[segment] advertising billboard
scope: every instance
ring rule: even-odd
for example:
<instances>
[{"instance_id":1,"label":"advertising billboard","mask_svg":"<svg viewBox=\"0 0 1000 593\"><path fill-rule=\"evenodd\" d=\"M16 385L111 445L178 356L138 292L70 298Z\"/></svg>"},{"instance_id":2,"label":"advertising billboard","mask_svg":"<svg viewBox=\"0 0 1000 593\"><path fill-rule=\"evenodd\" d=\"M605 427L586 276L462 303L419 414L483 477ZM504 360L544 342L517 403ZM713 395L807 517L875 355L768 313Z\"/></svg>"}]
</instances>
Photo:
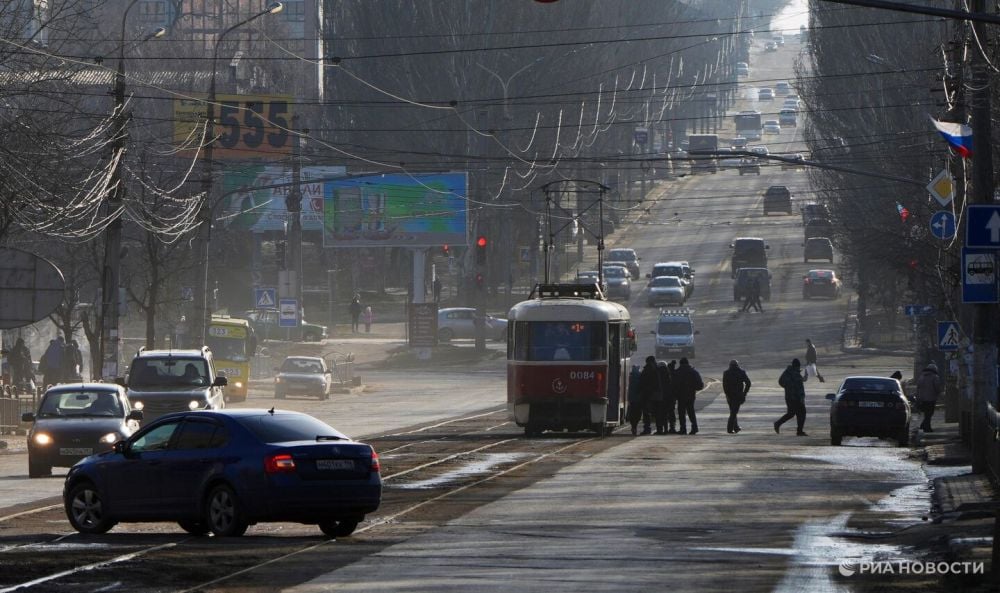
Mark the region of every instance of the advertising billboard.
<instances>
[{"instance_id":1,"label":"advertising billboard","mask_svg":"<svg viewBox=\"0 0 1000 593\"><path fill-rule=\"evenodd\" d=\"M217 138L213 151L213 159L258 159L290 154L292 145L289 129L292 116L291 109L294 100L289 96L249 95L236 95L216 94L214 114L214 132ZM180 156L190 157L198 150L207 114L207 98L175 98L173 102L174 139L175 145L189 148L178 152Z\"/></svg>"},{"instance_id":2,"label":"advertising billboard","mask_svg":"<svg viewBox=\"0 0 1000 593\"><path fill-rule=\"evenodd\" d=\"M324 183L323 237L324 247L430 247L444 245L465 245L467 241L467 173L427 173L423 174L389 174L358 177Z\"/></svg>"},{"instance_id":3,"label":"advertising billboard","mask_svg":"<svg viewBox=\"0 0 1000 593\"><path fill-rule=\"evenodd\" d=\"M228 170L223 177L223 193L230 195L223 200L222 225L232 229L248 230L252 232L283 231L289 218L285 200L291 189L292 174L288 167L276 166L254 165ZM320 231L323 227L323 205L326 180L346 175L346 168L342 166L308 166L302 168L300 185L302 196L301 208L302 228L308 231Z\"/></svg>"}]
</instances>

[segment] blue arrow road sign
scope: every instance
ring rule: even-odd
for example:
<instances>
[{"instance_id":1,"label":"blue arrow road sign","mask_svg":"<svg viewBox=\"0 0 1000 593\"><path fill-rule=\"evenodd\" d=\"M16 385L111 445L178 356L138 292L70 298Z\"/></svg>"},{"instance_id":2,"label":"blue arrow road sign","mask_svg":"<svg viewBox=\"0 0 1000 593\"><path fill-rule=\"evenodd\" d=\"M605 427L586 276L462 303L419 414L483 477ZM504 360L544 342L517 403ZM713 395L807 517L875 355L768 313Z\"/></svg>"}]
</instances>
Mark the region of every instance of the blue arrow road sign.
<instances>
[{"instance_id":1,"label":"blue arrow road sign","mask_svg":"<svg viewBox=\"0 0 1000 593\"><path fill-rule=\"evenodd\" d=\"M930 220L930 229L933 235L938 238L944 240L952 239L955 235L956 230L955 219L954 215L949 211L938 211L933 214Z\"/></svg>"},{"instance_id":2,"label":"blue arrow road sign","mask_svg":"<svg viewBox=\"0 0 1000 593\"><path fill-rule=\"evenodd\" d=\"M968 205L966 247L994 248L1000 248L1000 205Z\"/></svg>"},{"instance_id":3,"label":"blue arrow road sign","mask_svg":"<svg viewBox=\"0 0 1000 593\"><path fill-rule=\"evenodd\" d=\"M930 305L925 305L911 304L904 307L905 315L910 316L932 315L935 311L934 307Z\"/></svg>"},{"instance_id":4,"label":"blue arrow road sign","mask_svg":"<svg viewBox=\"0 0 1000 593\"><path fill-rule=\"evenodd\" d=\"M938 349L941 351L958 351L961 339L961 335L957 321L942 321L938 323Z\"/></svg>"}]
</instances>

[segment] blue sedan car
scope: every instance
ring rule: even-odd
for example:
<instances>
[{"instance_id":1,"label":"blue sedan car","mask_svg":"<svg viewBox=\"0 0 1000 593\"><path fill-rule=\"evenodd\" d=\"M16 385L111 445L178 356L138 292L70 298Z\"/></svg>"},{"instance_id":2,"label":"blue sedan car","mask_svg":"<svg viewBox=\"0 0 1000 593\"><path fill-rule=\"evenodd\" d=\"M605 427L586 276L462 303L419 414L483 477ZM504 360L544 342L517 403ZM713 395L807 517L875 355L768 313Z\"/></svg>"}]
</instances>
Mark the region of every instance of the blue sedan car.
<instances>
[{"instance_id":1,"label":"blue sedan car","mask_svg":"<svg viewBox=\"0 0 1000 593\"><path fill-rule=\"evenodd\" d=\"M105 533L120 521L175 521L187 532L198 535L241 536L252 523L283 521L315 524L330 538L350 535L364 516L380 507L382 485L378 455L370 445L357 442L309 415L271 408L182 412L166 415L125 440L115 443L113 450L81 460L67 475L63 494L66 516L77 531L87 534Z\"/></svg>"}]
</instances>

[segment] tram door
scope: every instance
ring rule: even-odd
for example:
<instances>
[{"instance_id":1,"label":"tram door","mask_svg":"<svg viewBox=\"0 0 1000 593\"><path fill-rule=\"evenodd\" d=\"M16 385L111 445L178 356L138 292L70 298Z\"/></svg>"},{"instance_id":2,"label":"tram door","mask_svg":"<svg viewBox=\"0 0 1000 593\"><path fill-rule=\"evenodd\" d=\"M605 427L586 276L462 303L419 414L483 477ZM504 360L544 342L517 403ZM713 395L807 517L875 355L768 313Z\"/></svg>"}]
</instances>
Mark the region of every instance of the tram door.
<instances>
[{"instance_id":1,"label":"tram door","mask_svg":"<svg viewBox=\"0 0 1000 593\"><path fill-rule=\"evenodd\" d=\"M622 366L622 351L624 324L610 323L608 335L608 366L607 389L608 406L606 413L606 421L617 423L621 421L619 409L622 402L620 401L622 392L621 385L623 371Z\"/></svg>"}]
</instances>

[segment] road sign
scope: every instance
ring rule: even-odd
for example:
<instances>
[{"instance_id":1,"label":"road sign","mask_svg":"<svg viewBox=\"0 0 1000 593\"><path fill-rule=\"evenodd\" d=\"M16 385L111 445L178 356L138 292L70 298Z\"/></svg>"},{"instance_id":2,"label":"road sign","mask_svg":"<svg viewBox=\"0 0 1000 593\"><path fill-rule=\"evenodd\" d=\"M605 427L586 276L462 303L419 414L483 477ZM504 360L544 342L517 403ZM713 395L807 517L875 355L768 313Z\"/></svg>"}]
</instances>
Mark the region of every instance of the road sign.
<instances>
[{"instance_id":1,"label":"road sign","mask_svg":"<svg viewBox=\"0 0 1000 593\"><path fill-rule=\"evenodd\" d=\"M931 315L935 312L935 308L930 305L911 304L904 307L905 315L910 316L924 316Z\"/></svg>"},{"instance_id":2,"label":"road sign","mask_svg":"<svg viewBox=\"0 0 1000 593\"><path fill-rule=\"evenodd\" d=\"M963 247L962 254L963 285L962 296L962 302L966 304L973 303L998 303L998 296L996 270L996 253L991 250L977 250Z\"/></svg>"},{"instance_id":3,"label":"road sign","mask_svg":"<svg viewBox=\"0 0 1000 593\"><path fill-rule=\"evenodd\" d=\"M955 217L950 211L938 211L933 214L930 220L930 229L933 235L938 238L944 240L952 239L955 235L956 230Z\"/></svg>"},{"instance_id":4,"label":"road sign","mask_svg":"<svg viewBox=\"0 0 1000 593\"><path fill-rule=\"evenodd\" d=\"M957 321L940 321L938 324L938 349L941 351L958 351L961 339L961 335Z\"/></svg>"},{"instance_id":5,"label":"road sign","mask_svg":"<svg viewBox=\"0 0 1000 593\"><path fill-rule=\"evenodd\" d=\"M408 334L410 347L433 347L437 345L437 333L438 307L437 303L412 303L408 310L408 316L409 330Z\"/></svg>"},{"instance_id":6,"label":"road sign","mask_svg":"<svg viewBox=\"0 0 1000 593\"><path fill-rule=\"evenodd\" d=\"M279 316L278 323L279 327L296 327L298 324L298 303L297 299L284 299L279 299Z\"/></svg>"},{"instance_id":7,"label":"road sign","mask_svg":"<svg viewBox=\"0 0 1000 593\"><path fill-rule=\"evenodd\" d=\"M183 286L185 287L181 287L181 301L194 301L194 291L193 287Z\"/></svg>"},{"instance_id":8,"label":"road sign","mask_svg":"<svg viewBox=\"0 0 1000 593\"><path fill-rule=\"evenodd\" d=\"M968 205L967 220L966 247L993 248L1000 248L1000 205Z\"/></svg>"},{"instance_id":9,"label":"road sign","mask_svg":"<svg viewBox=\"0 0 1000 593\"><path fill-rule=\"evenodd\" d=\"M277 289L273 287L256 287L254 290L254 295L255 308L260 309L274 309L277 304Z\"/></svg>"},{"instance_id":10,"label":"road sign","mask_svg":"<svg viewBox=\"0 0 1000 593\"><path fill-rule=\"evenodd\" d=\"M942 207L946 206L954 199L954 184L950 173L947 169L943 169L926 187L929 192Z\"/></svg>"}]
</instances>

